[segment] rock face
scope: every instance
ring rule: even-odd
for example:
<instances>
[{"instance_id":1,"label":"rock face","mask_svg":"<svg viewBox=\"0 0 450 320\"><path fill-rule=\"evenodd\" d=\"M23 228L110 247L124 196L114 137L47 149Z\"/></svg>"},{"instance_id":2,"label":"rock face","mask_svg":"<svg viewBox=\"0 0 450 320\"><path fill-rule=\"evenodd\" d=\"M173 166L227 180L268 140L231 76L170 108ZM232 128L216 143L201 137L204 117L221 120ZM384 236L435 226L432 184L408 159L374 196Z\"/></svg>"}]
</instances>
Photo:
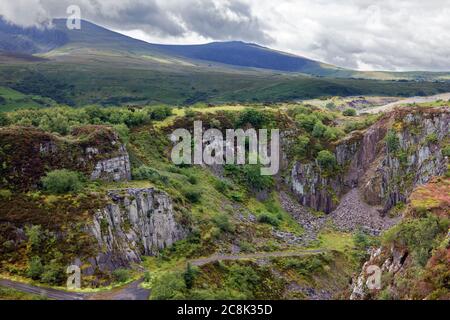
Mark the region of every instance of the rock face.
<instances>
[{"instance_id":1,"label":"rock face","mask_svg":"<svg viewBox=\"0 0 450 320\"><path fill-rule=\"evenodd\" d=\"M118 136L112 129L102 126L85 126L74 129L69 136L63 138L57 135L49 133L39 129L28 127L10 127L0 128L0 163L4 164L0 169L0 176L5 179L0 179L0 188L9 188L27 190L34 188L38 185L41 178L49 171L59 169L67 169L81 172L93 179L112 181L125 180L131 177L129 157L124 145L120 141Z\"/></svg>"},{"instance_id":2,"label":"rock face","mask_svg":"<svg viewBox=\"0 0 450 320\"><path fill-rule=\"evenodd\" d=\"M117 157L112 158L99 161L96 165L90 176L91 180L97 180L116 181L131 180L131 167L128 153L127 152L125 146L121 145L119 149L120 155Z\"/></svg>"},{"instance_id":3,"label":"rock face","mask_svg":"<svg viewBox=\"0 0 450 320\"><path fill-rule=\"evenodd\" d=\"M158 251L171 245L176 241L184 239L187 235L187 231L176 220L171 198L164 192L151 188L147 189L129 189L121 191L111 191L108 195L113 202L96 213L89 231L96 238L103 252L91 263L102 269L112 270L119 267L128 266L132 263L141 261L142 256L156 255Z\"/></svg>"},{"instance_id":4,"label":"rock face","mask_svg":"<svg viewBox=\"0 0 450 320\"><path fill-rule=\"evenodd\" d=\"M442 149L443 142L449 139L450 112L448 108L418 108L399 109L388 114L364 132L357 132L335 145L335 155L338 163L343 171L332 176L325 176L321 171L317 163L295 163L292 169L289 182L291 189L301 204L323 212L329 213L336 209L342 196L352 189L359 188L363 199L370 205L382 207L383 211L387 211L398 203L407 199L415 186L426 183L434 176L443 175L447 170L448 159L443 156ZM388 149L385 139L388 132L393 132L398 140L398 149L394 152Z\"/></svg>"}]
</instances>

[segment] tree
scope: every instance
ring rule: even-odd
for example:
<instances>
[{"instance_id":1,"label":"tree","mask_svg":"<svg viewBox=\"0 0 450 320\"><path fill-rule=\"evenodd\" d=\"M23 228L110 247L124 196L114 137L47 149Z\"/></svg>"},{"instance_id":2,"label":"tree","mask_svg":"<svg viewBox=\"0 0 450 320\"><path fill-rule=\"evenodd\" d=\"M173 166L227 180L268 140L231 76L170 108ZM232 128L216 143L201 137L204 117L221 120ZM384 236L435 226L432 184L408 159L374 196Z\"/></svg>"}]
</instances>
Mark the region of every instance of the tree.
<instances>
[{"instance_id":1,"label":"tree","mask_svg":"<svg viewBox=\"0 0 450 320\"><path fill-rule=\"evenodd\" d=\"M7 126L9 124L9 120L6 114L0 111L0 126Z\"/></svg>"},{"instance_id":2,"label":"tree","mask_svg":"<svg viewBox=\"0 0 450 320\"><path fill-rule=\"evenodd\" d=\"M78 192L82 188L82 184L79 173L64 169L62 170L56 170L49 172L46 176L41 179L42 184L44 189L49 192L55 194L61 194L73 192Z\"/></svg>"},{"instance_id":3,"label":"tree","mask_svg":"<svg viewBox=\"0 0 450 320\"><path fill-rule=\"evenodd\" d=\"M356 114L357 114L355 109L349 108L345 110L344 109L343 114L344 116L351 117L356 116Z\"/></svg>"},{"instance_id":4,"label":"tree","mask_svg":"<svg viewBox=\"0 0 450 320\"><path fill-rule=\"evenodd\" d=\"M40 257L36 256L34 256L29 260L27 274L31 279L36 280L40 279L43 272L44 272L44 268L41 261Z\"/></svg>"},{"instance_id":5,"label":"tree","mask_svg":"<svg viewBox=\"0 0 450 320\"><path fill-rule=\"evenodd\" d=\"M336 158L334 154L327 150L324 150L320 151L317 157L317 161L321 168L325 170L329 170L330 171L336 168L337 164L337 162Z\"/></svg>"},{"instance_id":6,"label":"tree","mask_svg":"<svg viewBox=\"0 0 450 320\"><path fill-rule=\"evenodd\" d=\"M187 290L188 289L192 289L194 282L196 274L195 270L193 269L191 264L189 263L188 262L186 270L184 274L184 278Z\"/></svg>"}]
</instances>

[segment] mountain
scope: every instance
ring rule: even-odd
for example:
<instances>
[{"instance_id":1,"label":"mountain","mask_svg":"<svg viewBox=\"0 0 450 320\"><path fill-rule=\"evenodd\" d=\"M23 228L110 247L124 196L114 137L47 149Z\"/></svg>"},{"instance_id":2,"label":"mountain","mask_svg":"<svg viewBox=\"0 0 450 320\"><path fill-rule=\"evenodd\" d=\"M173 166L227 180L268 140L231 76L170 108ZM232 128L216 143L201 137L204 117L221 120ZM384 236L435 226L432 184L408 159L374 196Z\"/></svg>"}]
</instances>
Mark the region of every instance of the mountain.
<instances>
[{"instance_id":1,"label":"mountain","mask_svg":"<svg viewBox=\"0 0 450 320\"><path fill-rule=\"evenodd\" d=\"M235 66L256 68L290 72L301 72L308 73L314 71L318 71L321 67L321 63L303 57L287 54L254 44L236 41L230 42L217 42L201 45L155 45L160 49L165 52L187 58L221 63Z\"/></svg>"},{"instance_id":2,"label":"mountain","mask_svg":"<svg viewBox=\"0 0 450 320\"><path fill-rule=\"evenodd\" d=\"M199 45L162 45L149 43L128 37L83 20L81 30L67 30L65 19L54 19L52 28L41 29L37 28L23 28L12 25L0 19L0 50L10 52L32 54L45 54L54 50L70 48L75 49L85 48L137 54L141 55L145 54L212 63L216 63L239 67L266 69L275 71L320 74L324 73L322 69L322 64L306 58L277 51L254 44L239 41L225 42L216 42ZM337 69L328 65L326 69Z\"/></svg>"}]
</instances>

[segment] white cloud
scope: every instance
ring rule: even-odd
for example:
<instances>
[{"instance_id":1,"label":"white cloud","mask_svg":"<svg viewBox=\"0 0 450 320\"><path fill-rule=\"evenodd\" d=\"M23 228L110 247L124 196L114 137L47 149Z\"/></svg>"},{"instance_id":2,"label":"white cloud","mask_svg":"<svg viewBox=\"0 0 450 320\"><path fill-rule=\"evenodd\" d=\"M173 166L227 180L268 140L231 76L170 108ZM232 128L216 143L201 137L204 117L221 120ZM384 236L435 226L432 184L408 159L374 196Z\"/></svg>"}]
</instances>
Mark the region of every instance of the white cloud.
<instances>
[{"instance_id":1,"label":"white cloud","mask_svg":"<svg viewBox=\"0 0 450 320\"><path fill-rule=\"evenodd\" d=\"M0 13L10 20L25 25L32 25L51 17L62 17L68 4L79 4L84 18L146 41L166 43L198 43L216 40L242 40L265 44L271 47L344 67L374 70L450 70L450 0L379 0L375 2L367 0L228 0L1 0Z\"/></svg>"}]
</instances>

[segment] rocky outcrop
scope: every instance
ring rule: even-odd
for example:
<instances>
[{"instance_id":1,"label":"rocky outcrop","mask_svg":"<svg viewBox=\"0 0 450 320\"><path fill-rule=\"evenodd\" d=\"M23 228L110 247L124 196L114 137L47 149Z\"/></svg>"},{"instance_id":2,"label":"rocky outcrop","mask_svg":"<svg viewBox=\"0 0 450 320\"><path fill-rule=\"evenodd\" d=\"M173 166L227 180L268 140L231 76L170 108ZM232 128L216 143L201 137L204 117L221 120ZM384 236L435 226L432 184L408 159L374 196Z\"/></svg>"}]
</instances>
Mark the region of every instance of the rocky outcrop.
<instances>
[{"instance_id":1,"label":"rocky outcrop","mask_svg":"<svg viewBox=\"0 0 450 320\"><path fill-rule=\"evenodd\" d=\"M121 145L119 149L120 156L112 158L99 161L96 165L90 176L91 180L97 180L116 181L131 180L131 167L128 153L127 152L125 146Z\"/></svg>"},{"instance_id":2,"label":"rocky outcrop","mask_svg":"<svg viewBox=\"0 0 450 320\"><path fill-rule=\"evenodd\" d=\"M130 189L119 191L111 191L108 195L112 202L96 213L89 231L97 240L102 251L91 264L105 270L109 270L124 266L128 266L133 263L141 262L142 256L156 255L161 250L186 237L187 233L186 229L177 221L171 198L164 192L151 188L146 189Z\"/></svg>"},{"instance_id":3,"label":"rocky outcrop","mask_svg":"<svg viewBox=\"0 0 450 320\"><path fill-rule=\"evenodd\" d=\"M88 178L112 181L125 180L131 177L129 157L124 145L120 142L119 137L112 129L104 126L85 126L74 129L70 135L64 137L31 127L10 127L0 128L0 163L4 164L0 168L0 188L27 190L37 187L41 178L49 171L59 169L67 169L84 173Z\"/></svg>"},{"instance_id":4,"label":"rocky outcrop","mask_svg":"<svg viewBox=\"0 0 450 320\"><path fill-rule=\"evenodd\" d=\"M385 213L399 202L405 202L415 186L427 183L434 176L443 175L447 169L448 159L442 155L442 145L444 141L449 139L450 112L448 108L400 108L386 115L375 124L363 132L356 132L335 145L335 157L343 172L332 175L323 173L317 163L295 163L292 169L289 182L291 189L301 204L323 212L329 213L336 209L342 196L352 189L359 188L363 199L369 204L375 206L381 206ZM398 149L394 152L388 149L385 138L389 131L393 131L398 141Z\"/></svg>"}]
</instances>

